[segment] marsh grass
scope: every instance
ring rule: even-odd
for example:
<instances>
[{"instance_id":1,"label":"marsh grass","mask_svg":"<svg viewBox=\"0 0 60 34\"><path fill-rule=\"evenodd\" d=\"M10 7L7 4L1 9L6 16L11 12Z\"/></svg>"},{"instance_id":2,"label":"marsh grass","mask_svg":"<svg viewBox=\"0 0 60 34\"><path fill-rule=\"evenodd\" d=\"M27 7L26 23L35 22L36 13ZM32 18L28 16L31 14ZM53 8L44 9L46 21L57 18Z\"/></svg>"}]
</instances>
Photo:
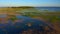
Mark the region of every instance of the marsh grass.
<instances>
[{"instance_id":1,"label":"marsh grass","mask_svg":"<svg viewBox=\"0 0 60 34\"><path fill-rule=\"evenodd\" d=\"M51 12L48 10L44 10L44 12L38 10L33 7L9 7L7 8L0 8L0 14L4 14L4 13L9 15L10 18L8 19L11 19L13 22L16 18L17 19L15 15L15 14L19 14L20 15L29 17L34 18L34 17L38 18L39 17L43 19L52 23L54 23L56 21L60 21L60 12L59 11L57 12L58 11L52 12ZM13 16L13 14L14 14L14 15Z\"/></svg>"}]
</instances>

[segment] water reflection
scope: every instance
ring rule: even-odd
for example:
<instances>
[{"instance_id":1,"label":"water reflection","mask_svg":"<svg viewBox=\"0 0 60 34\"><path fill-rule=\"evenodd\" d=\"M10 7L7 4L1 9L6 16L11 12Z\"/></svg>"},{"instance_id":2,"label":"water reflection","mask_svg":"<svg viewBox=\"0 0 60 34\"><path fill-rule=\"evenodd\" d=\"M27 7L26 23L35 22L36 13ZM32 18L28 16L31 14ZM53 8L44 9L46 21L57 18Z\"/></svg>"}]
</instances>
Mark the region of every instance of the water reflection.
<instances>
[{"instance_id":1,"label":"water reflection","mask_svg":"<svg viewBox=\"0 0 60 34\"><path fill-rule=\"evenodd\" d=\"M0 34L52 34L52 32L56 33L55 32L53 29L43 22L39 20L33 19L28 17L20 16L16 16L18 19L14 21L13 21L9 19L6 24L4 24L0 23ZM2 22L4 22L3 20ZM46 25L47 25L47 26L46 27Z\"/></svg>"}]
</instances>

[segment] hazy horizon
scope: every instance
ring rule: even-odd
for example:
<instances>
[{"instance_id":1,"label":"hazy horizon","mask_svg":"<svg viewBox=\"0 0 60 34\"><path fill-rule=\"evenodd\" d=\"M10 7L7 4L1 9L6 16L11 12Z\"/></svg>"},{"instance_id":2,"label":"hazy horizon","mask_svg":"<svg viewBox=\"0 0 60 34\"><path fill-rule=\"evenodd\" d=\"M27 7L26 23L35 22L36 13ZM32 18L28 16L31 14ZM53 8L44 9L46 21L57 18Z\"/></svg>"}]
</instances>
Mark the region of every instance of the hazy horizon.
<instances>
[{"instance_id":1,"label":"hazy horizon","mask_svg":"<svg viewBox=\"0 0 60 34\"><path fill-rule=\"evenodd\" d=\"M23 6L27 6L40 7L60 7L60 0L0 0L0 7L18 7Z\"/></svg>"}]
</instances>

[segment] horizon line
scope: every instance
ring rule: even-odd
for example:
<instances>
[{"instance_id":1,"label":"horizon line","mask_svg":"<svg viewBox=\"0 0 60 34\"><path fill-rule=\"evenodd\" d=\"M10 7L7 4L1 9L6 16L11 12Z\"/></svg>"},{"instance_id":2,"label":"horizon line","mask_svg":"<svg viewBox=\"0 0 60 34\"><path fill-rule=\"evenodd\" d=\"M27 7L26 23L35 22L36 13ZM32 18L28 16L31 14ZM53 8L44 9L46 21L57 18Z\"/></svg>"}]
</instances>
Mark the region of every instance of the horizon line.
<instances>
[{"instance_id":1,"label":"horizon line","mask_svg":"<svg viewBox=\"0 0 60 34\"><path fill-rule=\"evenodd\" d=\"M21 5L17 6L11 5L13 6L0 6L1 7L18 7L25 6L36 7L60 7L60 6L46 6L34 5L23 5L19 6Z\"/></svg>"}]
</instances>

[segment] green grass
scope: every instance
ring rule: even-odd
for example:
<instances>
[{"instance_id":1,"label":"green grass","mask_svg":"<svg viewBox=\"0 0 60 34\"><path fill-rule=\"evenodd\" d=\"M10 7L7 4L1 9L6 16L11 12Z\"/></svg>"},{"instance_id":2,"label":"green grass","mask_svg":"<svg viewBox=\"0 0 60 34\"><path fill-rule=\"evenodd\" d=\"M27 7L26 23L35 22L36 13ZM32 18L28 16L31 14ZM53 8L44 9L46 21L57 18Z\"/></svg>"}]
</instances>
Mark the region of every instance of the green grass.
<instances>
[{"instance_id":1,"label":"green grass","mask_svg":"<svg viewBox=\"0 0 60 34\"><path fill-rule=\"evenodd\" d=\"M16 17L15 15L7 15L11 17L9 19L13 21L18 19Z\"/></svg>"},{"instance_id":2,"label":"green grass","mask_svg":"<svg viewBox=\"0 0 60 34\"><path fill-rule=\"evenodd\" d=\"M32 17L30 18L34 17L38 16L36 17L41 17L46 20L52 23L54 23L56 21L60 21L60 16L59 18L60 14L60 11L56 12L58 11L53 12L49 12L49 10L45 10L44 12L39 11L33 7L13 7L9 8L0 8L0 13L3 12L8 12L8 14L13 12L14 13L19 14L23 16ZM12 15L14 16L10 15L13 17L9 18L13 21L17 19L16 16ZM16 12L17 11L19 12ZM46 16L46 14L47 14L47 15Z\"/></svg>"}]
</instances>

